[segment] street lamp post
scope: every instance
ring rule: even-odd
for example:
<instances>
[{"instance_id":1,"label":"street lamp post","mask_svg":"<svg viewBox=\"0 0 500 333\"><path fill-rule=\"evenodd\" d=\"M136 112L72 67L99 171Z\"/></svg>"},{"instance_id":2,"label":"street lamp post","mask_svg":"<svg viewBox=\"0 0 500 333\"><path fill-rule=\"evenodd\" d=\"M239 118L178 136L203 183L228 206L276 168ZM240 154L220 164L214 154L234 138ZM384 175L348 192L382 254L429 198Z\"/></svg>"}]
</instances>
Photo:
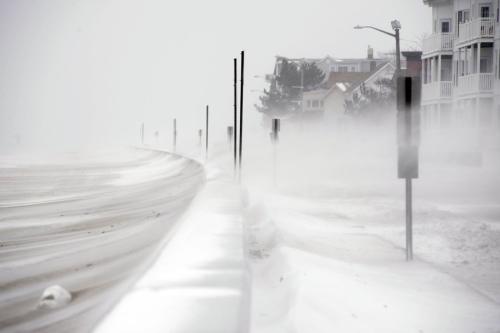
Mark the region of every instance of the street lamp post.
<instances>
[{"instance_id":1,"label":"street lamp post","mask_svg":"<svg viewBox=\"0 0 500 333\"><path fill-rule=\"evenodd\" d=\"M401 23L395 19L391 23L394 33L389 32L372 26L356 26L355 29L363 29L367 28L375 30L395 38L396 42L396 75L398 96L404 96L401 100L406 105L399 105L401 99L398 97L398 111L404 111L406 121L405 128L407 136L404 141L404 145L398 147L398 176L405 179L405 189L406 223L406 259L409 261L413 259L413 241L412 226L413 222L412 209L412 178L418 177L418 171L415 171L418 166L418 151L416 147L411 145L412 127L411 121L412 115L411 111L413 104L419 103L419 96L413 96L412 78L401 78L400 47L400 35ZM414 170L407 168L409 171L402 167L402 165L415 165ZM413 163L409 164L408 160L413 161ZM417 101L412 101L413 97Z\"/></svg>"},{"instance_id":2,"label":"street lamp post","mask_svg":"<svg viewBox=\"0 0 500 333\"><path fill-rule=\"evenodd\" d=\"M362 26L358 25L353 28L356 29L372 29L388 35L396 39L396 77L399 77L401 72L400 50L400 33L401 25L399 21L397 20L392 20L391 25L394 31L394 33L389 32L372 26Z\"/></svg>"}]
</instances>

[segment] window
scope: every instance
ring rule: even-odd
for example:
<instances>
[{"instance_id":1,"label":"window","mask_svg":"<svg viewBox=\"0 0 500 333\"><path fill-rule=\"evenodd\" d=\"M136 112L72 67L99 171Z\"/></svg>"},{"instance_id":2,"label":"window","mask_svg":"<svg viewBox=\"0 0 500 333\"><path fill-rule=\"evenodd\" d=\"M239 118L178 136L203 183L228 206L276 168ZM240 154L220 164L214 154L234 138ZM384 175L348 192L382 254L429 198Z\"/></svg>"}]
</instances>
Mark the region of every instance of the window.
<instances>
[{"instance_id":1,"label":"window","mask_svg":"<svg viewBox=\"0 0 500 333\"><path fill-rule=\"evenodd\" d=\"M312 105L313 108L318 108L319 104L319 101L317 100L313 100Z\"/></svg>"},{"instance_id":2,"label":"window","mask_svg":"<svg viewBox=\"0 0 500 333\"><path fill-rule=\"evenodd\" d=\"M498 50L495 50L494 52L493 61L494 65L493 66L493 72L495 77L496 77L497 69Z\"/></svg>"},{"instance_id":3,"label":"window","mask_svg":"<svg viewBox=\"0 0 500 333\"><path fill-rule=\"evenodd\" d=\"M489 59L487 58L481 58L480 61L480 73L488 73L490 72Z\"/></svg>"},{"instance_id":4,"label":"window","mask_svg":"<svg viewBox=\"0 0 500 333\"><path fill-rule=\"evenodd\" d=\"M346 66L339 66L338 68L338 72L348 72L348 67Z\"/></svg>"},{"instance_id":5,"label":"window","mask_svg":"<svg viewBox=\"0 0 500 333\"><path fill-rule=\"evenodd\" d=\"M449 33L450 31L450 20L442 20L441 23L441 33Z\"/></svg>"},{"instance_id":6,"label":"window","mask_svg":"<svg viewBox=\"0 0 500 333\"><path fill-rule=\"evenodd\" d=\"M489 18L490 16L490 6L484 6L484 5L480 7L480 17L483 18Z\"/></svg>"},{"instance_id":7,"label":"window","mask_svg":"<svg viewBox=\"0 0 500 333\"><path fill-rule=\"evenodd\" d=\"M500 53L499 51L498 64L498 78L500 81Z\"/></svg>"},{"instance_id":8,"label":"window","mask_svg":"<svg viewBox=\"0 0 500 333\"><path fill-rule=\"evenodd\" d=\"M311 107L311 100L307 100L307 107Z\"/></svg>"}]
</instances>

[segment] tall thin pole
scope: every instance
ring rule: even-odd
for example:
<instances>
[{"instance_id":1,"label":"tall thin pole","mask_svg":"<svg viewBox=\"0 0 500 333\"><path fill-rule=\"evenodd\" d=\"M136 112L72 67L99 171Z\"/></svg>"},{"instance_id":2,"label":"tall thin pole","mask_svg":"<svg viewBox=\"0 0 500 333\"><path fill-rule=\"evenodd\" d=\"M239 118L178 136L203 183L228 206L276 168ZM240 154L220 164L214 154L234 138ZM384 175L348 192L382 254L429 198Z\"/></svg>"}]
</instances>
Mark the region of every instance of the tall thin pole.
<instances>
[{"instance_id":1,"label":"tall thin pole","mask_svg":"<svg viewBox=\"0 0 500 333\"><path fill-rule=\"evenodd\" d=\"M233 148L234 152L234 169L236 173L237 165L237 139L238 141L237 135L238 131L237 130L237 58L233 58L234 70L234 132L233 130L234 146Z\"/></svg>"},{"instance_id":2,"label":"tall thin pole","mask_svg":"<svg viewBox=\"0 0 500 333\"><path fill-rule=\"evenodd\" d=\"M396 78L400 77L401 71L400 50L400 36L399 29L395 29L396 48Z\"/></svg>"},{"instance_id":3,"label":"tall thin pole","mask_svg":"<svg viewBox=\"0 0 500 333\"><path fill-rule=\"evenodd\" d=\"M412 213L412 181L411 177L407 176L405 180L406 214L406 257L407 261L413 260L413 246ZM405 78L405 102L406 106L405 115L406 136L405 140L407 145L411 145L412 141L412 108L413 98L412 93L413 89L412 84L412 80L409 78ZM399 31L400 30L396 30L397 36ZM396 36L397 40L400 39Z\"/></svg>"},{"instance_id":4,"label":"tall thin pole","mask_svg":"<svg viewBox=\"0 0 500 333\"><path fill-rule=\"evenodd\" d=\"M206 151L206 158L208 158L208 151L209 133L209 105L206 105L206 130L205 135L206 143L205 141Z\"/></svg>"},{"instance_id":5,"label":"tall thin pole","mask_svg":"<svg viewBox=\"0 0 500 333\"><path fill-rule=\"evenodd\" d=\"M412 179L408 177L405 179L406 199L406 253L406 257L407 261L413 260L413 243L412 220Z\"/></svg>"},{"instance_id":6,"label":"tall thin pole","mask_svg":"<svg viewBox=\"0 0 500 333\"><path fill-rule=\"evenodd\" d=\"M304 108L303 104L304 98L303 100L304 94L304 75L305 59L302 59L301 62L301 98L301 112L304 112Z\"/></svg>"},{"instance_id":7,"label":"tall thin pole","mask_svg":"<svg viewBox=\"0 0 500 333\"><path fill-rule=\"evenodd\" d=\"M244 51L241 51L241 64L240 85L240 116L239 137L239 163L240 179L241 179L242 157L242 149L243 127L243 117L244 85Z\"/></svg>"},{"instance_id":8,"label":"tall thin pole","mask_svg":"<svg viewBox=\"0 0 500 333\"><path fill-rule=\"evenodd\" d=\"M176 120L174 117L173 122L173 151L175 154L176 150L176 141L177 133Z\"/></svg>"},{"instance_id":9,"label":"tall thin pole","mask_svg":"<svg viewBox=\"0 0 500 333\"><path fill-rule=\"evenodd\" d=\"M141 144L144 145L144 123L142 123L141 128Z\"/></svg>"}]
</instances>

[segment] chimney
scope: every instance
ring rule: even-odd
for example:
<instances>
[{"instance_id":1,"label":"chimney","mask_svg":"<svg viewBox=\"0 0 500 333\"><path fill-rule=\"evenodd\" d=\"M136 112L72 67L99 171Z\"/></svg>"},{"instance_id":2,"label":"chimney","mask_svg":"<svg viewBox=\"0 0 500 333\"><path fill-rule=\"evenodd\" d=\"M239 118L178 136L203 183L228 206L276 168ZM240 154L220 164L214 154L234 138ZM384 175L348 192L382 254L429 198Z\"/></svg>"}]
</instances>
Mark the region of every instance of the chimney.
<instances>
[{"instance_id":1,"label":"chimney","mask_svg":"<svg viewBox=\"0 0 500 333\"><path fill-rule=\"evenodd\" d=\"M373 58L373 49L369 44L368 46L367 55L367 59L372 60Z\"/></svg>"},{"instance_id":2,"label":"chimney","mask_svg":"<svg viewBox=\"0 0 500 333\"><path fill-rule=\"evenodd\" d=\"M421 58L422 54L422 52L418 51L405 51L407 52L402 52L402 54L406 59L406 75L411 76L421 76L422 62Z\"/></svg>"},{"instance_id":3,"label":"chimney","mask_svg":"<svg viewBox=\"0 0 500 333\"><path fill-rule=\"evenodd\" d=\"M376 61L375 63L373 55L374 51L373 48L369 45L368 44L367 57L368 61L369 59L370 65L370 72L371 72L375 71L376 65Z\"/></svg>"}]
</instances>

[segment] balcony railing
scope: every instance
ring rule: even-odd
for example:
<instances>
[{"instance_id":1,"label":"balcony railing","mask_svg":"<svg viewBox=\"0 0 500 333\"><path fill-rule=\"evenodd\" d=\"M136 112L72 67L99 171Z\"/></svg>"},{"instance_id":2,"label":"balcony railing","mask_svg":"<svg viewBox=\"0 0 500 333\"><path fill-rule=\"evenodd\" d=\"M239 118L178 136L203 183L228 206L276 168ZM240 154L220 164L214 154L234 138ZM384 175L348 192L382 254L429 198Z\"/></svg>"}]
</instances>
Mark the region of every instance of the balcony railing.
<instances>
[{"instance_id":1,"label":"balcony railing","mask_svg":"<svg viewBox=\"0 0 500 333\"><path fill-rule=\"evenodd\" d=\"M488 93L493 91L494 79L494 73L481 73L479 74L472 74L464 76L459 77L458 82L458 86L455 92L459 95L466 95L475 94Z\"/></svg>"},{"instance_id":2,"label":"balcony railing","mask_svg":"<svg viewBox=\"0 0 500 333\"><path fill-rule=\"evenodd\" d=\"M426 54L442 51L452 51L453 45L454 37L452 33L437 33L431 35L425 39L424 38L423 45L423 53Z\"/></svg>"},{"instance_id":3,"label":"balcony railing","mask_svg":"<svg viewBox=\"0 0 500 333\"><path fill-rule=\"evenodd\" d=\"M441 99L447 98L451 98L452 94L452 81L436 81L422 85L422 102Z\"/></svg>"},{"instance_id":4,"label":"balcony railing","mask_svg":"<svg viewBox=\"0 0 500 333\"><path fill-rule=\"evenodd\" d=\"M495 36L495 20L492 18L480 18L459 25L459 35L457 39L457 43L465 43L472 40L479 38L486 38Z\"/></svg>"}]
</instances>

